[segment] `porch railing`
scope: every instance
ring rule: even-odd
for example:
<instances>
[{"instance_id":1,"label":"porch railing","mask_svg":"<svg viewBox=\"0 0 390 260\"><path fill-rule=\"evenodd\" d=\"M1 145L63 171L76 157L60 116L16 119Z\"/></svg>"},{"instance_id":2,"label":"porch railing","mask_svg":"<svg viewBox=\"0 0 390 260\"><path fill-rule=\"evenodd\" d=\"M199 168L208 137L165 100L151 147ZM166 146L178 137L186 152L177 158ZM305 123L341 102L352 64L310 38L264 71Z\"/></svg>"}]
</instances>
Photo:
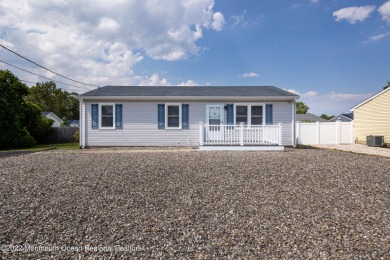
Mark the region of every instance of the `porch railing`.
<instances>
[{"instance_id":1,"label":"porch railing","mask_svg":"<svg viewBox=\"0 0 390 260\"><path fill-rule=\"evenodd\" d=\"M200 123L199 128L199 144L202 145L282 145L282 124L272 125L245 125L242 123L238 125L227 125L223 124L219 125L212 125Z\"/></svg>"}]
</instances>

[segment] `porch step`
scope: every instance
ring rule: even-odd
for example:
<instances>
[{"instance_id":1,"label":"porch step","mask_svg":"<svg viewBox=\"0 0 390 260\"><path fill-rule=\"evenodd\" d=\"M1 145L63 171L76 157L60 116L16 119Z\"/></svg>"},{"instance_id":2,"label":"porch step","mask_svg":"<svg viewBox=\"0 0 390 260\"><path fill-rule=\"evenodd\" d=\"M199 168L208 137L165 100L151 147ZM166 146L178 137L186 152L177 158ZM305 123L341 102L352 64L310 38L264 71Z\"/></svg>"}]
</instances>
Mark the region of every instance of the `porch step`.
<instances>
[{"instance_id":1,"label":"porch step","mask_svg":"<svg viewBox=\"0 0 390 260\"><path fill-rule=\"evenodd\" d=\"M196 150L200 151L284 151L284 146L199 146L199 149Z\"/></svg>"}]
</instances>

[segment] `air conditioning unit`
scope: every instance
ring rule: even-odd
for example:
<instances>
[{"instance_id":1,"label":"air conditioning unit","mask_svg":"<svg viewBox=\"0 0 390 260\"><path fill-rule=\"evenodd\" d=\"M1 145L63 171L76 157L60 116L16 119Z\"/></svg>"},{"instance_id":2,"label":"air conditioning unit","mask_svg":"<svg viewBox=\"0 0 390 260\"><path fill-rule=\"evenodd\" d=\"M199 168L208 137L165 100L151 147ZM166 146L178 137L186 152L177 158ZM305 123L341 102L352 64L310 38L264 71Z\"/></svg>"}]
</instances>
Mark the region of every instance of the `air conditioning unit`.
<instances>
[{"instance_id":1,"label":"air conditioning unit","mask_svg":"<svg viewBox=\"0 0 390 260\"><path fill-rule=\"evenodd\" d=\"M384 144L384 136L375 136L369 135L371 136L366 136L366 144L369 146L383 146Z\"/></svg>"}]
</instances>

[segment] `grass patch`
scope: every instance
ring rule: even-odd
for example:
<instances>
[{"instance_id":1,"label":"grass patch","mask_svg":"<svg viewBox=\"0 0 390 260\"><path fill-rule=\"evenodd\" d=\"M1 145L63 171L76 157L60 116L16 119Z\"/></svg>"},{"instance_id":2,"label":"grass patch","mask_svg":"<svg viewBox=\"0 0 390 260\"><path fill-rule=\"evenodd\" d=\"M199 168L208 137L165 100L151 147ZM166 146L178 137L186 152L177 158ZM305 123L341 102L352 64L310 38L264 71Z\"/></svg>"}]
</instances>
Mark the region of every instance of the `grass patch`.
<instances>
[{"instance_id":1,"label":"grass patch","mask_svg":"<svg viewBox=\"0 0 390 260\"><path fill-rule=\"evenodd\" d=\"M79 143L75 142L76 143L71 143L51 144L38 144L33 147L29 148L25 148L9 149L0 150L0 152L20 151L39 151L51 149L67 150L74 149L78 149L80 148Z\"/></svg>"}]
</instances>

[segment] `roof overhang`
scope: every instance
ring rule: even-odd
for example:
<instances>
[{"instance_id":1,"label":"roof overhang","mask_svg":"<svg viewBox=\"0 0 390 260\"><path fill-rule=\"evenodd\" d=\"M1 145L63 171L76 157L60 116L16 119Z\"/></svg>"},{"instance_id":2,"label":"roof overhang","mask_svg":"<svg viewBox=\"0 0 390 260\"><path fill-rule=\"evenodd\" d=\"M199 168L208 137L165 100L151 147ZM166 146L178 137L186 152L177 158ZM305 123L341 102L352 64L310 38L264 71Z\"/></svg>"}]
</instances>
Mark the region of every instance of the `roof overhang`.
<instances>
[{"instance_id":1,"label":"roof overhang","mask_svg":"<svg viewBox=\"0 0 390 260\"><path fill-rule=\"evenodd\" d=\"M390 87L387 88L383 90L371 97L362 102L349 110L353 112L354 112L355 109L361 106L375 98L380 95L386 92L386 91L390 91Z\"/></svg>"},{"instance_id":2,"label":"roof overhang","mask_svg":"<svg viewBox=\"0 0 390 260\"><path fill-rule=\"evenodd\" d=\"M293 101L299 98L299 96L83 96L77 98L87 101L113 101L117 100L134 101Z\"/></svg>"}]
</instances>

